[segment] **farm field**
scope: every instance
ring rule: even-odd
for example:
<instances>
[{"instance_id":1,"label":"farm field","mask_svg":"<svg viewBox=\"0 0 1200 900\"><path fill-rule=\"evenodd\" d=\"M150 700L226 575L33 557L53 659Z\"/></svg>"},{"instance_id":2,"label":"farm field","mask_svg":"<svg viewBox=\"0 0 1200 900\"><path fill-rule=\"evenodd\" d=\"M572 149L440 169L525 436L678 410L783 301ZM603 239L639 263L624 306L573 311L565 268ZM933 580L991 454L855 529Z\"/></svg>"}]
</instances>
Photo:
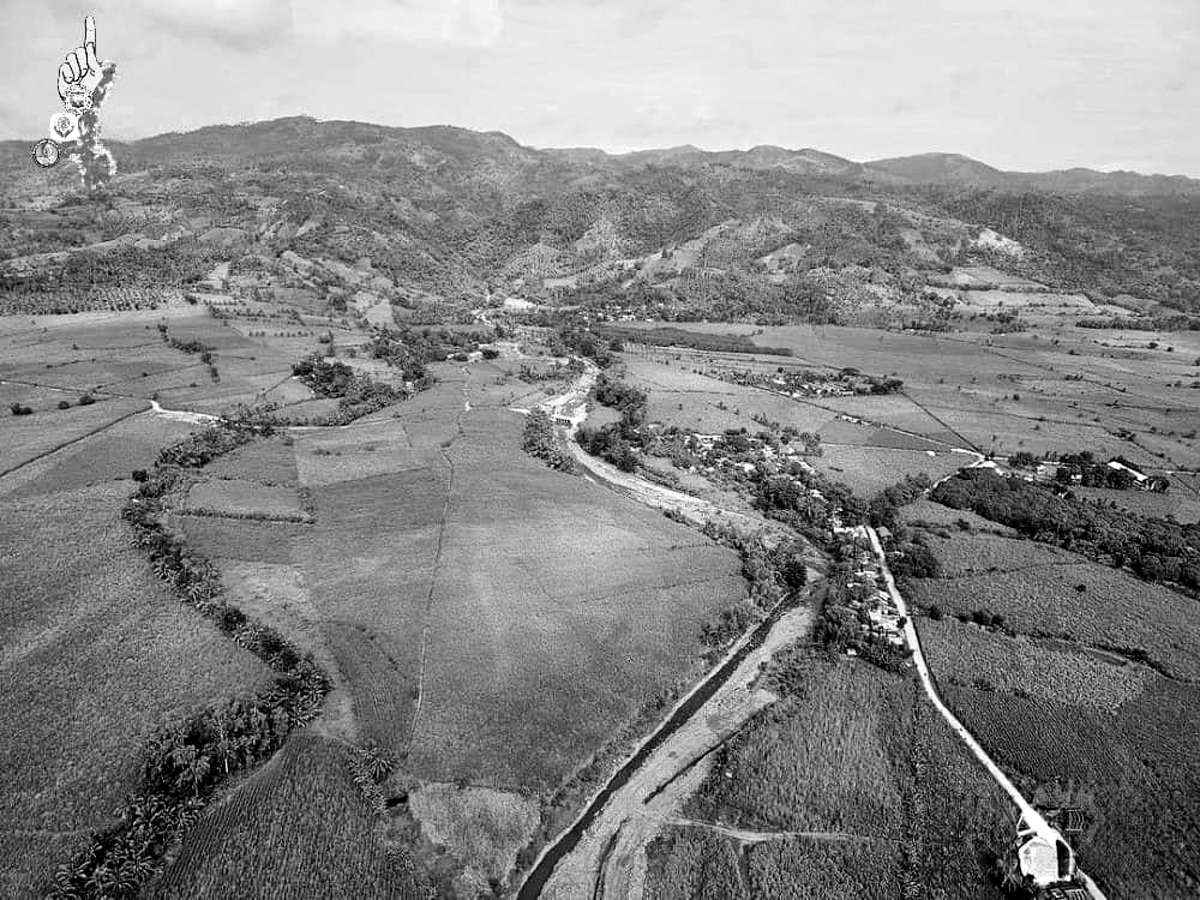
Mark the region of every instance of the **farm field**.
<instances>
[{"instance_id":1,"label":"farm field","mask_svg":"<svg viewBox=\"0 0 1200 900\"><path fill-rule=\"evenodd\" d=\"M49 453L100 432L120 421L147 408L145 401L118 399L109 399L64 410L52 409L19 416L5 414L0 420L0 472L8 474Z\"/></svg>"},{"instance_id":2,"label":"farm field","mask_svg":"<svg viewBox=\"0 0 1200 900\"><path fill-rule=\"evenodd\" d=\"M1052 329L1004 335L965 333L938 335L889 332L842 326L755 326L724 323L686 323L691 332L744 334L763 346L790 348L792 358L739 354L701 354L736 367L765 364L794 366L857 367L863 371L902 378L905 403L888 396L871 418L933 438L996 453L1094 450L1099 455L1124 455L1136 462L1164 467L1200 464L1200 446L1194 434L1200 423L1200 395L1185 386L1195 380L1192 364L1200 350L1200 340L1190 333L1105 332L1062 324ZM834 410L848 402L843 398L820 398L812 401ZM873 402L873 398L852 398L850 410ZM692 351L665 351L686 360ZM1135 435L1133 443L1120 435L1123 429ZM928 416L924 425L913 406ZM632 328L651 326L632 321Z\"/></svg>"},{"instance_id":3,"label":"farm field","mask_svg":"<svg viewBox=\"0 0 1200 900\"><path fill-rule=\"evenodd\" d=\"M871 886L866 896L892 897L885 885L920 883L935 895L999 897L981 861L1003 853L1009 836L1007 800L958 743L912 682L863 664L798 647L776 665L775 676L786 695L726 745L686 812L691 823L709 822L759 836L757 841L696 836L696 829L671 829L649 851L650 876L664 896L688 896L685 888L731 853L735 861L744 854L751 896L818 896L830 884Z\"/></svg>"},{"instance_id":4,"label":"farm field","mask_svg":"<svg viewBox=\"0 0 1200 900\"><path fill-rule=\"evenodd\" d=\"M0 627L4 676L2 693L4 741L0 751L4 828L0 830L0 885L5 896L25 896L43 889L56 866L70 856L92 830L112 822L113 810L135 785L141 750L151 730L162 721L223 697L252 693L267 681L268 670L168 593L133 546L117 512L129 488L123 484L105 484L0 501L0 545L6 549L0 562L0 578L5 587L4 620Z\"/></svg>"},{"instance_id":5,"label":"farm field","mask_svg":"<svg viewBox=\"0 0 1200 900\"><path fill-rule=\"evenodd\" d=\"M154 884L149 896L160 898L228 897L230 885L236 884L239 898L274 898L282 896L419 896L423 888L401 843L383 844L379 818L365 802L351 778L348 747L315 735L295 735L277 755L224 800L209 807L185 841L181 852Z\"/></svg>"},{"instance_id":6,"label":"farm field","mask_svg":"<svg viewBox=\"0 0 1200 900\"><path fill-rule=\"evenodd\" d=\"M906 476L927 475L933 482L972 462L976 458L959 453L862 447L825 446L821 455L808 459L809 464L832 480L844 482L859 495L870 496L902 480Z\"/></svg>"},{"instance_id":7,"label":"farm field","mask_svg":"<svg viewBox=\"0 0 1200 900\"><path fill-rule=\"evenodd\" d=\"M1073 490L1077 496L1106 504L1114 504L1118 508L1140 515L1161 518L1173 517L1183 525L1200 521L1200 497L1193 493L1186 479L1173 475L1170 490L1164 494L1139 491L1120 491L1103 488L1078 487Z\"/></svg>"},{"instance_id":8,"label":"farm field","mask_svg":"<svg viewBox=\"0 0 1200 900\"><path fill-rule=\"evenodd\" d=\"M234 490L261 511L300 486L310 494L311 524L175 514L192 547L217 562L234 602L312 651L335 681L319 730L355 744L377 744L400 756L417 828L457 858L465 879L503 879L557 788L648 708L653 708L703 668L702 625L746 594L739 556L679 524L594 484L550 470L520 450L523 418L502 408L506 398L475 365L444 368L438 384L410 400L338 429L304 429L237 449L206 468L188 496L192 506L214 491ZM221 841L225 819L213 818L211 841Z\"/></svg>"},{"instance_id":9,"label":"farm field","mask_svg":"<svg viewBox=\"0 0 1200 900\"><path fill-rule=\"evenodd\" d=\"M295 521L306 521L308 516L294 487L262 484L248 479L212 479L198 482L188 492L184 511L191 514L206 514L253 518L280 519Z\"/></svg>"},{"instance_id":10,"label":"farm field","mask_svg":"<svg viewBox=\"0 0 1200 900\"><path fill-rule=\"evenodd\" d=\"M133 470L151 466L162 447L184 439L193 429L190 425L145 412L127 417L81 440L76 441L27 464L0 480L0 496L9 495L14 499L54 493L120 481L131 491L133 485L131 478Z\"/></svg>"},{"instance_id":11,"label":"farm field","mask_svg":"<svg viewBox=\"0 0 1200 900\"><path fill-rule=\"evenodd\" d=\"M678 362L673 354L644 357L626 353L627 381L650 392L650 419L694 429L703 433L715 433L730 428L744 427L752 431L763 427L753 419L759 415L803 431L814 431L829 443L912 449L945 449L937 441L891 432L845 419L835 402L851 398L819 398L796 400L766 391L732 383L693 371L717 361L737 366L741 361L716 354L680 350ZM904 403L903 398L873 398L876 413ZM940 426L930 420L930 433L939 433ZM888 422L889 416L882 414L875 417L878 421ZM860 407L872 401L863 398Z\"/></svg>"},{"instance_id":12,"label":"farm field","mask_svg":"<svg viewBox=\"0 0 1200 900\"><path fill-rule=\"evenodd\" d=\"M1072 841L1086 868L1111 895L1187 897L1192 891L1200 823L1184 797L1193 796L1200 784L1198 702L1200 631L1188 598L1055 548L990 533L975 533L952 527L926 532L926 540L943 566L943 577L908 579L902 587L921 614L917 624L930 668L948 704L998 762L1043 806L1074 805L1083 809L1087 828ZM979 610L1004 617L998 629L956 620ZM927 509L904 510L909 520L928 520Z\"/></svg>"},{"instance_id":13,"label":"farm field","mask_svg":"<svg viewBox=\"0 0 1200 900\"><path fill-rule=\"evenodd\" d=\"M1193 613L1193 601L1164 587L1148 583L1066 551L1021 539L947 529L927 533L926 540L943 567L942 578L909 579L903 588L915 606L927 612L935 604L946 615L969 615L978 609L1003 616L1005 630L1041 638L1056 639L1147 660L1170 675L1187 680L1200 680L1200 625Z\"/></svg>"}]
</instances>

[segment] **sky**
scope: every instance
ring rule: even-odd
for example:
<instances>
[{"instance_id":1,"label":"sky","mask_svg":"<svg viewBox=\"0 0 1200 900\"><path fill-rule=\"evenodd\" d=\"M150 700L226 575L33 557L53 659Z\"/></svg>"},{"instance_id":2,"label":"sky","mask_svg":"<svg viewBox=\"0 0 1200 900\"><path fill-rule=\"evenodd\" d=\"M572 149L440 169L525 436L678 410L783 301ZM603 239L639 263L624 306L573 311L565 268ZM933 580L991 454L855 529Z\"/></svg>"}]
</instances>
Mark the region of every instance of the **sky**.
<instances>
[{"instance_id":1,"label":"sky","mask_svg":"<svg viewBox=\"0 0 1200 900\"><path fill-rule=\"evenodd\" d=\"M1081 166L1200 176L1200 0L687 0L225 0L95 0L80 6L64 0L0 0L0 139L40 137L58 104L54 81L64 54L82 42L83 15L97 16L99 57L117 62L118 80L104 112L105 136L119 139L297 114L402 126L444 124L505 132L535 147L593 146L616 151L691 144L708 149L748 148L758 144L816 148L857 160L939 151L963 153L1004 169L1037 170Z\"/></svg>"}]
</instances>

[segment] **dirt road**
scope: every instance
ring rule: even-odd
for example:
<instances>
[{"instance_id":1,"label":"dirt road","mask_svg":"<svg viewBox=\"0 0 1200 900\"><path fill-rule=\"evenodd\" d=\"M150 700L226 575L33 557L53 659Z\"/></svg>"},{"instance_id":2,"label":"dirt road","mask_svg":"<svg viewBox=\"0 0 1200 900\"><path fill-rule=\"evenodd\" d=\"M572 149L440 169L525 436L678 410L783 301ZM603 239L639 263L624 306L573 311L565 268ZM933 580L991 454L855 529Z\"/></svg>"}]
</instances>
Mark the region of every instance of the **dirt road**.
<instances>
[{"instance_id":1,"label":"dirt road","mask_svg":"<svg viewBox=\"0 0 1200 900\"><path fill-rule=\"evenodd\" d=\"M942 717L984 767L992 778L1010 798L1020 811L1024 826L1041 838L1053 844L1059 841L1066 842L1059 832L1038 812L990 757L970 732L945 705L938 694L925 660L916 628L905 601L897 588L877 533L873 526L860 526L865 530L880 567L889 594L899 614L905 621L903 632L922 686L930 701ZM1076 874L1084 883L1092 900L1105 900L1105 896L1090 878L1080 870Z\"/></svg>"}]
</instances>

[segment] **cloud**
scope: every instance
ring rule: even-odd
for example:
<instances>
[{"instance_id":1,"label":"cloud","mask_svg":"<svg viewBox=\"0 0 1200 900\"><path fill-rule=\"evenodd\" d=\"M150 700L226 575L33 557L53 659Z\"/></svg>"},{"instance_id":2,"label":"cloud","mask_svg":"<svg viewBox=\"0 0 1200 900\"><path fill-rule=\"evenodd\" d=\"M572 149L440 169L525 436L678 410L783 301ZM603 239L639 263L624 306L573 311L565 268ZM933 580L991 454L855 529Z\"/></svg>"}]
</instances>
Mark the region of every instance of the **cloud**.
<instances>
[{"instance_id":1,"label":"cloud","mask_svg":"<svg viewBox=\"0 0 1200 900\"><path fill-rule=\"evenodd\" d=\"M138 8L150 25L180 40L207 39L234 50L258 50L296 38L324 45L347 39L486 47L498 41L504 24L499 0L360 0L352 5L320 0L174 0L168 5L156 0L137 0Z\"/></svg>"},{"instance_id":2,"label":"cloud","mask_svg":"<svg viewBox=\"0 0 1200 900\"><path fill-rule=\"evenodd\" d=\"M209 40L232 49L254 50L291 33L293 29L293 13L291 0L173 0L168 6L156 0L138 0L138 7L151 25L180 40Z\"/></svg>"},{"instance_id":3,"label":"cloud","mask_svg":"<svg viewBox=\"0 0 1200 900\"><path fill-rule=\"evenodd\" d=\"M320 41L354 38L385 42L396 41L482 47L494 45L504 29L500 0L364 0L349 8L323 0L293 0L292 5L297 36Z\"/></svg>"}]
</instances>

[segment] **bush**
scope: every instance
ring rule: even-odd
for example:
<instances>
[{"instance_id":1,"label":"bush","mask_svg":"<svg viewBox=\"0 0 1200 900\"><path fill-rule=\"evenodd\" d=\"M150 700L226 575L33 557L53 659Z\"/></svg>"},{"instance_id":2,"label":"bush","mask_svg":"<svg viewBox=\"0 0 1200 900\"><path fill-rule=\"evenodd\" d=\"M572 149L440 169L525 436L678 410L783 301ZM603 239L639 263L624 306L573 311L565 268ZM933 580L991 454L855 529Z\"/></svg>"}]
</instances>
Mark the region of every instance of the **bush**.
<instances>
[{"instance_id":1,"label":"bush","mask_svg":"<svg viewBox=\"0 0 1200 900\"><path fill-rule=\"evenodd\" d=\"M484 359L491 360L498 358L500 354L498 349L486 347L481 350Z\"/></svg>"},{"instance_id":2,"label":"bush","mask_svg":"<svg viewBox=\"0 0 1200 900\"><path fill-rule=\"evenodd\" d=\"M548 413L540 409L533 409L527 419L523 434L523 449L532 455L545 461L551 468L561 471L573 471L575 467L574 461L559 445L555 437L552 423Z\"/></svg>"},{"instance_id":3,"label":"bush","mask_svg":"<svg viewBox=\"0 0 1200 900\"><path fill-rule=\"evenodd\" d=\"M65 410L71 408L70 402L66 400L60 400L57 405L58 410Z\"/></svg>"}]
</instances>

